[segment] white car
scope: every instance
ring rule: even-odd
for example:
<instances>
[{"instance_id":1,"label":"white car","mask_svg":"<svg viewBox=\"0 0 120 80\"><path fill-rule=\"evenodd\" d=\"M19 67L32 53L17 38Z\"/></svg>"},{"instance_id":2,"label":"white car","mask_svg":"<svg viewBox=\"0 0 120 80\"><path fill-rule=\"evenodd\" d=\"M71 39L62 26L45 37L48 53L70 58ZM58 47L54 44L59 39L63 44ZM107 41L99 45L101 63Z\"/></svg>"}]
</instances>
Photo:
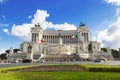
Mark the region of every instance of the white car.
<instances>
[{"instance_id":1,"label":"white car","mask_svg":"<svg viewBox=\"0 0 120 80\"><path fill-rule=\"evenodd\" d=\"M44 63L44 60L38 60L37 63Z\"/></svg>"},{"instance_id":2,"label":"white car","mask_svg":"<svg viewBox=\"0 0 120 80\"><path fill-rule=\"evenodd\" d=\"M10 63L18 63L20 61L14 60Z\"/></svg>"}]
</instances>

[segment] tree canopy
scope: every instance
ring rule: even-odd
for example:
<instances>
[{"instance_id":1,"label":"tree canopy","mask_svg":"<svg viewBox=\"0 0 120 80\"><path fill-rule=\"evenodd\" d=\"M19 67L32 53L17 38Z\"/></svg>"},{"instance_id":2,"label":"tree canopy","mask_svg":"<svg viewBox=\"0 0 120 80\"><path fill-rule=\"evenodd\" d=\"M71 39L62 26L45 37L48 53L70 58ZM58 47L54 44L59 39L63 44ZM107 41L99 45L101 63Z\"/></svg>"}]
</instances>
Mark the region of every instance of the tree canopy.
<instances>
[{"instance_id":1,"label":"tree canopy","mask_svg":"<svg viewBox=\"0 0 120 80\"><path fill-rule=\"evenodd\" d=\"M106 48L102 48L100 49L104 51L102 52L107 52L107 49Z\"/></svg>"},{"instance_id":2,"label":"tree canopy","mask_svg":"<svg viewBox=\"0 0 120 80\"><path fill-rule=\"evenodd\" d=\"M6 53L2 53L0 56L1 61L2 60L7 59L7 54Z\"/></svg>"},{"instance_id":3,"label":"tree canopy","mask_svg":"<svg viewBox=\"0 0 120 80\"><path fill-rule=\"evenodd\" d=\"M116 50L112 49L111 48L111 52L114 58L120 58L120 52Z\"/></svg>"}]
</instances>

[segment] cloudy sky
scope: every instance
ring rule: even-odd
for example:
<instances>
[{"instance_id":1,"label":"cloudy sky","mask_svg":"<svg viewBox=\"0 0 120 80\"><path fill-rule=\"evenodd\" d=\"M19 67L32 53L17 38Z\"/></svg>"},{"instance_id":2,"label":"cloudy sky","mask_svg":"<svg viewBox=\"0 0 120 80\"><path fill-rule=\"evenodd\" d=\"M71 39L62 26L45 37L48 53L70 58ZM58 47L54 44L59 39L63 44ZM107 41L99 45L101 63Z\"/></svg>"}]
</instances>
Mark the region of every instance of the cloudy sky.
<instances>
[{"instance_id":1,"label":"cloudy sky","mask_svg":"<svg viewBox=\"0 0 120 80\"><path fill-rule=\"evenodd\" d=\"M108 47L108 46L112 48L117 49L120 47L120 0L0 0L0 53L7 49L11 48L9 47L19 48L19 44L23 42L24 41L30 41L30 28L34 26L34 24L39 23L40 23L43 28L43 29L52 30L54 29L55 30L61 29L66 30L72 30L77 28L78 27L79 27L80 22L83 22L84 23L90 28L93 40L96 40L102 43L102 45Z\"/></svg>"}]
</instances>

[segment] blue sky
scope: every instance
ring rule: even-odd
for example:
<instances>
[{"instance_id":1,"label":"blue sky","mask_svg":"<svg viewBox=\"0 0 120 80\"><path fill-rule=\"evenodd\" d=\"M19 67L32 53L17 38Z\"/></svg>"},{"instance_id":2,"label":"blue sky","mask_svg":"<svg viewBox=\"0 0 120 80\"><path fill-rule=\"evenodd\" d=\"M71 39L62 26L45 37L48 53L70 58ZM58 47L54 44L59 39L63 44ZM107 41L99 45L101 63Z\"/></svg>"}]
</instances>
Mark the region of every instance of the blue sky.
<instances>
[{"instance_id":1,"label":"blue sky","mask_svg":"<svg viewBox=\"0 0 120 80\"><path fill-rule=\"evenodd\" d=\"M113 40L113 38L120 37L120 36L116 35L117 33L113 33L113 31L116 32L117 29L118 31L119 25L118 27L119 21L119 16L120 10L119 8L120 4L120 0L116 1L117 0L0 0L0 52L10 48L11 46L15 48L19 48L19 45L21 42L29 40L28 36L29 32L30 31L28 26L32 27L34 23L40 22L43 28L46 29L63 29L67 30L74 29L78 27L79 27L80 22L82 22L86 24L90 29L92 34L93 39L95 40L95 39L101 42L106 42L102 44L112 47L110 48L118 48L120 47L119 45L115 46L111 46L114 44L116 44L120 43L119 40L120 38L116 40L117 39ZM115 26L115 30L114 31L113 26ZM37 19L40 18L40 20ZM110 27L111 25L112 27L112 28ZM111 35L110 36L110 37L107 36Z\"/></svg>"}]
</instances>

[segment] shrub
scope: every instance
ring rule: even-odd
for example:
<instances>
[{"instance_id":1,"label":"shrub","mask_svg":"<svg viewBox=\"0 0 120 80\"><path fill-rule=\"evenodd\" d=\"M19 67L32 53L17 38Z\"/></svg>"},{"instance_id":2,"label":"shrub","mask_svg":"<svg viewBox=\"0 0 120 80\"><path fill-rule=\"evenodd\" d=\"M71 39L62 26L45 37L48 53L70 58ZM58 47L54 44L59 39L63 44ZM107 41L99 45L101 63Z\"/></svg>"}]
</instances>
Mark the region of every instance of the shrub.
<instances>
[{"instance_id":1,"label":"shrub","mask_svg":"<svg viewBox=\"0 0 120 80\"><path fill-rule=\"evenodd\" d=\"M110 67L112 68L104 67L90 67L88 70L88 71L93 72L120 72L120 68Z\"/></svg>"}]
</instances>

